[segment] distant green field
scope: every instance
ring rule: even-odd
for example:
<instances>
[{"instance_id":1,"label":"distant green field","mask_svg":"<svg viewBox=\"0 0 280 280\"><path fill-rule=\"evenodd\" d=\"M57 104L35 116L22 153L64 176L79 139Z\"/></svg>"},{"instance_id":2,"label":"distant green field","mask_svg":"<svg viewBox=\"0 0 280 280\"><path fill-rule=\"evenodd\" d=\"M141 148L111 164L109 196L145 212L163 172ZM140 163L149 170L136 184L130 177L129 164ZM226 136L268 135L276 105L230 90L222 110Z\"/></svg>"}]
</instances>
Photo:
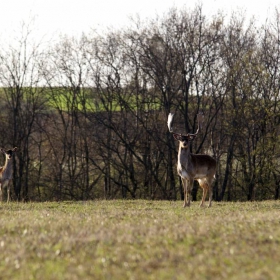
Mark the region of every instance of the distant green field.
<instances>
[{"instance_id":1,"label":"distant green field","mask_svg":"<svg viewBox=\"0 0 280 280\"><path fill-rule=\"evenodd\" d=\"M130 108L132 110L141 107L142 110L153 110L160 109L159 100L153 101L139 95L137 100L136 95L130 94L115 94L111 93L108 97L107 93L104 93L104 95L94 93L89 89L80 90L82 92L73 99L73 93L70 91L62 91L57 88L57 93L49 95L48 102L52 107L58 107L65 111L69 109L74 104L78 110L85 110L94 112L97 111L120 111L124 109Z\"/></svg>"},{"instance_id":2,"label":"distant green field","mask_svg":"<svg viewBox=\"0 0 280 280\"><path fill-rule=\"evenodd\" d=\"M96 92L92 89L85 88L80 90L79 94L74 95L73 90L66 88L61 88L57 87L52 89L48 88L22 88L23 94L23 100L33 102L38 96L41 103L44 96L47 105L52 108L57 108L63 111L74 110L85 110L89 112L104 111L110 110L115 112L120 111L128 107L132 110L141 107L141 110L156 110L160 108L160 100L157 98L152 100L147 98L147 96L138 95L137 97L133 94L117 94L111 93L108 97L108 93L104 92L104 95ZM0 88L0 97L4 100L12 94L17 94L15 89L11 88Z\"/></svg>"},{"instance_id":3,"label":"distant green field","mask_svg":"<svg viewBox=\"0 0 280 280\"><path fill-rule=\"evenodd\" d=\"M0 250L1 254L0 269L1 279L279 279L280 271L280 201L274 201L239 203L213 203L213 208L199 208L197 203L193 203L191 208L183 209L182 202L152 201L137 200L133 201L107 201L44 203L2 203L0 211Z\"/></svg>"}]
</instances>

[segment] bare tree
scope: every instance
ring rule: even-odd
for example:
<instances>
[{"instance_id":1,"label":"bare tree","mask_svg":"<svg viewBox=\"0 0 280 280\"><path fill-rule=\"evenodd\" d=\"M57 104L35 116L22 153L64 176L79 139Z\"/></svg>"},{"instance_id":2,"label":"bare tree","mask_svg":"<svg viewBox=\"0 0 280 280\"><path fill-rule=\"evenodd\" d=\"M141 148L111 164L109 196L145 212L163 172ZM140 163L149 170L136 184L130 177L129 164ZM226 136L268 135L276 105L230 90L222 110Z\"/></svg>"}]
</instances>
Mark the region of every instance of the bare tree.
<instances>
[{"instance_id":1,"label":"bare tree","mask_svg":"<svg viewBox=\"0 0 280 280\"><path fill-rule=\"evenodd\" d=\"M44 94L44 89L40 85L40 79L38 65L42 52L40 48L40 43L35 42L30 39L31 29L30 25L22 24L22 38L18 38L13 45L9 45L0 50L0 59L1 63L0 70L0 82L5 95L6 107L5 113L11 129L6 129L5 138L5 146L18 146L19 150L17 158L18 162L15 161L14 168L14 187L15 195L18 200L22 198L26 200L28 197L29 189L30 161L33 155L30 154L32 144L32 135L35 131L35 120L37 115L44 107L45 101Z\"/></svg>"},{"instance_id":2,"label":"bare tree","mask_svg":"<svg viewBox=\"0 0 280 280\"><path fill-rule=\"evenodd\" d=\"M55 46L50 51L49 62L44 68L43 72L46 82L49 87L48 101L55 110L55 114L49 115L53 126L44 132L47 133L53 161L50 170L51 174L55 174L56 188L53 194L58 200L67 197L71 199L87 199L92 197L91 191L93 187L90 177L90 167L89 160L90 146L89 141L90 131L87 124L88 105L89 101L87 96L89 92L85 85L88 77L87 58L85 55L85 50L87 41L84 36L77 40L73 38L65 37L61 38L61 42Z\"/></svg>"}]
</instances>

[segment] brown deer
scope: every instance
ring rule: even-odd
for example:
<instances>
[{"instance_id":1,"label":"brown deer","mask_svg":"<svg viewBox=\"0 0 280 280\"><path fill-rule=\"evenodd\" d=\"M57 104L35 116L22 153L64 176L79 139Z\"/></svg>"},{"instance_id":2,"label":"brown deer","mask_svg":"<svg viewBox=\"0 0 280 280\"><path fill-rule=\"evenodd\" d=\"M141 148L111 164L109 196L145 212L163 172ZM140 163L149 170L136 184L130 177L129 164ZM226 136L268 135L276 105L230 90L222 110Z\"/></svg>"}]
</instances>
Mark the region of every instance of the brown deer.
<instances>
[{"instance_id":1,"label":"brown deer","mask_svg":"<svg viewBox=\"0 0 280 280\"><path fill-rule=\"evenodd\" d=\"M213 193L212 187L212 183L215 177L216 169L216 160L209 155L199 154L192 154L190 151L190 144L196 137L201 127L201 123L204 117L202 113L198 113L198 128L195 134L187 133L186 135L175 133L173 133L172 125L174 114L169 113L167 123L169 130L173 135L175 139L179 141L178 161L177 165L177 169L178 173L181 178L183 186L184 192L184 202L183 207L190 206L190 198L194 180L198 181L200 186L203 190L203 194L201 202L199 207L204 207L204 202L206 198L209 189L209 202L208 207L212 206L211 205Z\"/></svg>"},{"instance_id":2,"label":"brown deer","mask_svg":"<svg viewBox=\"0 0 280 280\"><path fill-rule=\"evenodd\" d=\"M2 202L3 200L3 191L7 186L7 202L11 201L10 200L10 182L12 179L13 171L12 158L17 149L17 147L15 147L11 150L5 150L1 148L1 152L5 155L5 163L3 167L0 167L0 198Z\"/></svg>"}]
</instances>

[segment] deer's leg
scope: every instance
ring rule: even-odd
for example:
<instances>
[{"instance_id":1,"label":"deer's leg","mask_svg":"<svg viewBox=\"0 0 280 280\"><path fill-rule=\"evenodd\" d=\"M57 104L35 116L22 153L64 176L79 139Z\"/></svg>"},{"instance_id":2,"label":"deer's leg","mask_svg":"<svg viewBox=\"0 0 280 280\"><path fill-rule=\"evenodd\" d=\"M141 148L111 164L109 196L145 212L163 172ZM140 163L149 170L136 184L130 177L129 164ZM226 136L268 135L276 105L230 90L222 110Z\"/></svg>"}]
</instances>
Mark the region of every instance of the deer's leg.
<instances>
[{"instance_id":1,"label":"deer's leg","mask_svg":"<svg viewBox=\"0 0 280 280\"><path fill-rule=\"evenodd\" d=\"M190 206L191 195L192 187L193 189L193 184L194 180L193 179L189 179L187 182L187 198L188 196L187 202L187 206Z\"/></svg>"},{"instance_id":2,"label":"deer's leg","mask_svg":"<svg viewBox=\"0 0 280 280\"><path fill-rule=\"evenodd\" d=\"M2 189L2 185L0 182L0 197L1 203L3 200L3 194Z\"/></svg>"},{"instance_id":3,"label":"deer's leg","mask_svg":"<svg viewBox=\"0 0 280 280\"><path fill-rule=\"evenodd\" d=\"M210 186L209 189L209 202L208 207L211 207L212 202L213 192L212 186Z\"/></svg>"},{"instance_id":4,"label":"deer's leg","mask_svg":"<svg viewBox=\"0 0 280 280\"><path fill-rule=\"evenodd\" d=\"M185 208L187 205L187 180L183 178L181 178L183 186L184 194L184 202L183 207Z\"/></svg>"},{"instance_id":5,"label":"deer's leg","mask_svg":"<svg viewBox=\"0 0 280 280\"><path fill-rule=\"evenodd\" d=\"M7 202L11 201L10 200L10 186L8 183L7 188Z\"/></svg>"},{"instance_id":6,"label":"deer's leg","mask_svg":"<svg viewBox=\"0 0 280 280\"><path fill-rule=\"evenodd\" d=\"M211 207L213 194L212 180L209 180L209 184L208 182L209 188L209 202L208 207Z\"/></svg>"},{"instance_id":7,"label":"deer's leg","mask_svg":"<svg viewBox=\"0 0 280 280\"><path fill-rule=\"evenodd\" d=\"M209 188L207 182L204 183L203 194L202 200L200 206L200 207L204 207L204 204L207 194Z\"/></svg>"},{"instance_id":8,"label":"deer's leg","mask_svg":"<svg viewBox=\"0 0 280 280\"><path fill-rule=\"evenodd\" d=\"M201 200L200 207L204 206L202 204L205 193L204 180L200 179L196 180L198 181L199 185L202 189L203 193L202 198L202 202Z\"/></svg>"},{"instance_id":9,"label":"deer's leg","mask_svg":"<svg viewBox=\"0 0 280 280\"><path fill-rule=\"evenodd\" d=\"M204 207L204 203L207 195L208 189L208 185L206 181L204 180L198 180L200 186L203 190L202 201L201 199L200 207Z\"/></svg>"}]
</instances>

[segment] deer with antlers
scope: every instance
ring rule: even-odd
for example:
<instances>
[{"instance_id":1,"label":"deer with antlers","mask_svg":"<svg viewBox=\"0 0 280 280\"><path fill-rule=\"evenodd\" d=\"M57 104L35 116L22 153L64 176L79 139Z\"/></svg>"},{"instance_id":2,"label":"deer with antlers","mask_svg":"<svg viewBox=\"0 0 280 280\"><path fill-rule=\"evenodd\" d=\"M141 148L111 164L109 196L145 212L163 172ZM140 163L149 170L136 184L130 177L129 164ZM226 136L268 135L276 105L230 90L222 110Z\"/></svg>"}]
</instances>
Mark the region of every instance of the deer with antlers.
<instances>
[{"instance_id":1,"label":"deer with antlers","mask_svg":"<svg viewBox=\"0 0 280 280\"><path fill-rule=\"evenodd\" d=\"M0 167L0 200L3 201L3 191L6 186L7 188L7 202L11 201L10 200L10 181L12 180L13 170L12 162L12 158L17 149L17 147L13 147L15 148L8 150L0 149L1 151L5 156L5 163L3 167Z\"/></svg>"},{"instance_id":2,"label":"deer with antlers","mask_svg":"<svg viewBox=\"0 0 280 280\"><path fill-rule=\"evenodd\" d=\"M175 133L173 132L172 125L174 114L169 113L167 123L169 131L173 134L174 138L179 141L178 161L177 165L177 169L178 173L181 178L183 186L184 192L184 202L183 207L190 206L190 201L191 193L193 186L194 180L198 181L200 186L203 190L203 194L201 202L199 207L203 207L208 192L209 190L209 202L208 207L211 207L212 197L213 196L212 183L215 177L216 169L216 160L209 155L199 154L192 154L190 151L190 144L196 137L201 128L201 124L204 117L205 116L201 113L198 114L198 127L196 133L192 134L188 132L186 135Z\"/></svg>"}]
</instances>

